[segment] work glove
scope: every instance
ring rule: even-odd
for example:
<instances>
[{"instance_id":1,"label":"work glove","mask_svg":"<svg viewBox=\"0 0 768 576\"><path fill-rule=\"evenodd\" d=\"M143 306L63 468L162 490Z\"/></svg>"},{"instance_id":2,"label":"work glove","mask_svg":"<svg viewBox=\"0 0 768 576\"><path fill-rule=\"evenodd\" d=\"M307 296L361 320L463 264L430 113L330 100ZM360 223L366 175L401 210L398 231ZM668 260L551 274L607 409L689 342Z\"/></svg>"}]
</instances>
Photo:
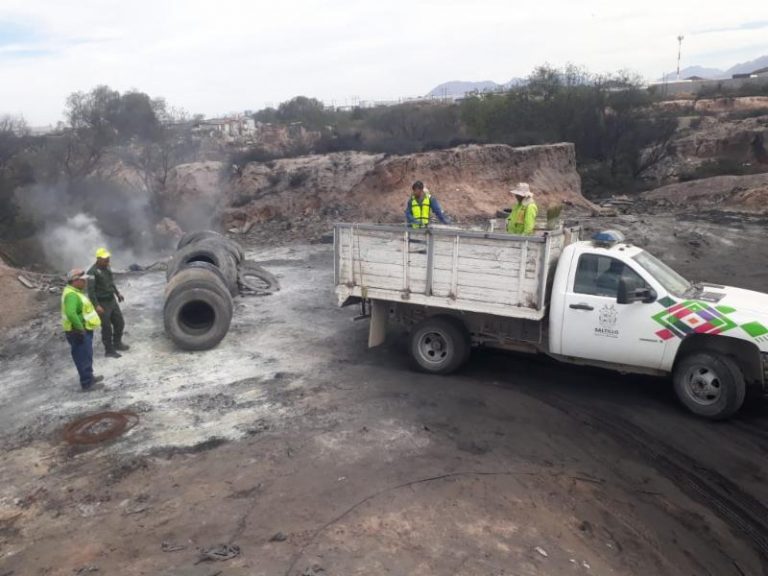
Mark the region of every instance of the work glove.
<instances>
[{"instance_id":1,"label":"work glove","mask_svg":"<svg viewBox=\"0 0 768 576\"><path fill-rule=\"evenodd\" d=\"M117 296L118 302L122 303L124 300L124 298L122 294L118 293Z\"/></svg>"}]
</instances>

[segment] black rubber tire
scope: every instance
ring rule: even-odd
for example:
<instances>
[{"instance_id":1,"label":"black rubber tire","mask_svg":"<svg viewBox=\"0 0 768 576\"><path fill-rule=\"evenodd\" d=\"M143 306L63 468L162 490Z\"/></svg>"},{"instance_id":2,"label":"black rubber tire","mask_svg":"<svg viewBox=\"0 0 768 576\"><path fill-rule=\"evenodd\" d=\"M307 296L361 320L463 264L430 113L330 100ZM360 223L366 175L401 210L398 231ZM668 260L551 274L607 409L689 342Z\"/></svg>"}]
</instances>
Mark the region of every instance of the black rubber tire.
<instances>
[{"instance_id":1,"label":"black rubber tire","mask_svg":"<svg viewBox=\"0 0 768 576\"><path fill-rule=\"evenodd\" d=\"M195 243L201 240L213 238L224 238L221 234L212 230L197 230L199 231L186 232L179 240L177 246L177 250L180 250L187 245Z\"/></svg>"},{"instance_id":2,"label":"black rubber tire","mask_svg":"<svg viewBox=\"0 0 768 576\"><path fill-rule=\"evenodd\" d=\"M198 261L193 261L180 265L174 277L177 276L180 271L191 268L210 271L213 274L220 280L222 285L227 291L229 293L227 286L227 279L218 267L208 262Z\"/></svg>"},{"instance_id":3,"label":"black rubber tire","mask_svg":"<svg viewBox=\"0 0 768 576\"><path fill-rule=\"evenodd\" d=\"M410 336L409 352L417 368L422 371L434 374L449 374L460 368L467 360L469 356L470 342L468 333L460 321L453 318L442 316L434 316L424 320L413 329Z\"/></svg>"},{"instance_id":4,"label":"black rubber tire","mask_svg":"<svg viewBox=\"0 0 768 576\"><path fill-rule=\"evenodd\" d=\"M746 387L743 374L735 361L731 357L715 352L703 351L690 354L680 360L676 365L673 376L674 389L678 398L685 407L694 414L713 420L720 420L728 418L737 412L744 402L746 394ZM719 391L716 396L709 400L698 398L691 389L697 380L702 381L708 379L713 380L713 389Z\"/></svg>"},{"instance_id":5,"label":"black rubber tire","mask_svg":"<svg viewBox=\"0 0 768 576\"><path fill-rule=\"evenodd\" d=\"M280 290L280 286L277 277L260 266L251 262L245 262L238 268L238 283L242 286L245 293L264 294L271 294ZM257 278L259 280L251 280L251 277Z\"/></svg>"},{"instance_id":6,"label":"black rubber tire","mask_svg":"<svg viewBox=\"0 0 768 576\"><path fill-rule=\"evenodd\" d=\"M238 284L237 264L233 255L220 242L207 240L188 245L175 253L167 268L166 275L168 280L172 279L178 272L191 262L198 261L206 262L218 268L224 277L226 286L232 296L237 295L239 291Z\"/></svg>"},{"instance_id":7,"label":"black rubber tire","mask_svg":"<svg viewBox=\"0 0 768 576\"><path fill-rule=\"evenodd\" d=\"M230 296L230 302L231 297L225 282L222 280L221 275L202 267L190 266L179 271L166 285L164 295L166 300L176 293L185 289L194 288L201 288L216 292L222 296Z\"/></svg>"},{"instance_id":8,"label":"black rubber tire","mask_svg":"<svg viewBox=\"0 0 768 576\"><path fill-rule=\"evenodd\" d=\"M166 333L180 349L199 351L213 348L226 336L231 323L233 312L233 304L232 299L225 285L213 271L200 268L189 267L182 270L172 278L166 287L163 315Z\"/></svg>"},{"instance_id":9,"label":"black rubber tire","mask_svg":"<svg viewBox=\"0 0 768 576\"><path fill-rule=\"evenodd\" d=\"M243 250L239 243L226 237L219 233L212 230L202 230L187 233L180 239L177 245L177 250L180 250L184 247L204 241L209 242L218 242L233 254L238 265L245 260L245 255Z\"/></svg>"}]
</instances>

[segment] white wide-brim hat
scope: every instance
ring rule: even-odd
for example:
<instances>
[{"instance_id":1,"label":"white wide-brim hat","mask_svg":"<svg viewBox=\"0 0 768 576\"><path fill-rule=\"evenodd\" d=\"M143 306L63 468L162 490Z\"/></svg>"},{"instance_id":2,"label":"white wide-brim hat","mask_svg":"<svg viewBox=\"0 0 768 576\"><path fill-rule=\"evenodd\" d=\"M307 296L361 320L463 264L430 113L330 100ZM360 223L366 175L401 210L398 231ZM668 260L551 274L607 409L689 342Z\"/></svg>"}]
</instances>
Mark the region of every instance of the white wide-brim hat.
<instances>
[{"instance_id":1,"label":"white wide-brim hat","mask_svg":"<svg viewBox=\"0 0 768 576\"><path fill-rule=\"evenodd\" d=\"M532 197L533 195L530 189L529 184L524 182L520 182L509 192L516 196L527 198Z\"/></svg>"}]
</instances>

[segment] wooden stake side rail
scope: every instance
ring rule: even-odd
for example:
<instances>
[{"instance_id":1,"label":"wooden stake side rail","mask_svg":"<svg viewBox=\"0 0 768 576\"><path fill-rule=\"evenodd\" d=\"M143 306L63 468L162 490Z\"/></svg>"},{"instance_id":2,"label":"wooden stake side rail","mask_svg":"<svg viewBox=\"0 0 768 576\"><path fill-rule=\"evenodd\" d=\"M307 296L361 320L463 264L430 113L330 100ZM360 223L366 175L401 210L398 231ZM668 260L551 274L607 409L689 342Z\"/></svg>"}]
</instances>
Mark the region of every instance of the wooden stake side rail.
<instances>
[{"instance_id":1,"label":"wooden stake side rail","mask_svg":"<svg viewBox=\"0 0 768 576\"><path fill-rule=\"evenodd\" d=\"M571 230L551 232L544 236L529 237L446 228L433 228L416 230L395 226L360 224L336 224L334 232L334 270L337 296L341 305L350 297L368 298L528 319L541 320L546 314L546 286L556 260L566 243L577 239Z\"/></svg>"}]
</instances>

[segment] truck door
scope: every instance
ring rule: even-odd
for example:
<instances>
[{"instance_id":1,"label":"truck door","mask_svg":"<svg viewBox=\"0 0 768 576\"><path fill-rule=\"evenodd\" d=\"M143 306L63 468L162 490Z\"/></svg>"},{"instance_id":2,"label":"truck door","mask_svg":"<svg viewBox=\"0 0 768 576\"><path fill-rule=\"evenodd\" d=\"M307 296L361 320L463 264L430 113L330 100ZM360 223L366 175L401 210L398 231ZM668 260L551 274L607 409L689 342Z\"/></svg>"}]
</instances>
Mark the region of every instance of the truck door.
<instances>
[{"instance_id":1,"label":"truck door","mask_svg":"<svg viewBox=\"0 0 768 576\"><path fill-rule=\"evenodd\" d=\"M617 304L618 287L620 279L636 287L651 286L631 265L609 255L593 253L582 253L579 258L575 272L571 273L566 291L562 325L562 355L618 364L657 368L661 365L666 343L655 335L658 328L652 318L655 309L652 304L637 302L626 304Z\"/></svg>"}]
</instances>

